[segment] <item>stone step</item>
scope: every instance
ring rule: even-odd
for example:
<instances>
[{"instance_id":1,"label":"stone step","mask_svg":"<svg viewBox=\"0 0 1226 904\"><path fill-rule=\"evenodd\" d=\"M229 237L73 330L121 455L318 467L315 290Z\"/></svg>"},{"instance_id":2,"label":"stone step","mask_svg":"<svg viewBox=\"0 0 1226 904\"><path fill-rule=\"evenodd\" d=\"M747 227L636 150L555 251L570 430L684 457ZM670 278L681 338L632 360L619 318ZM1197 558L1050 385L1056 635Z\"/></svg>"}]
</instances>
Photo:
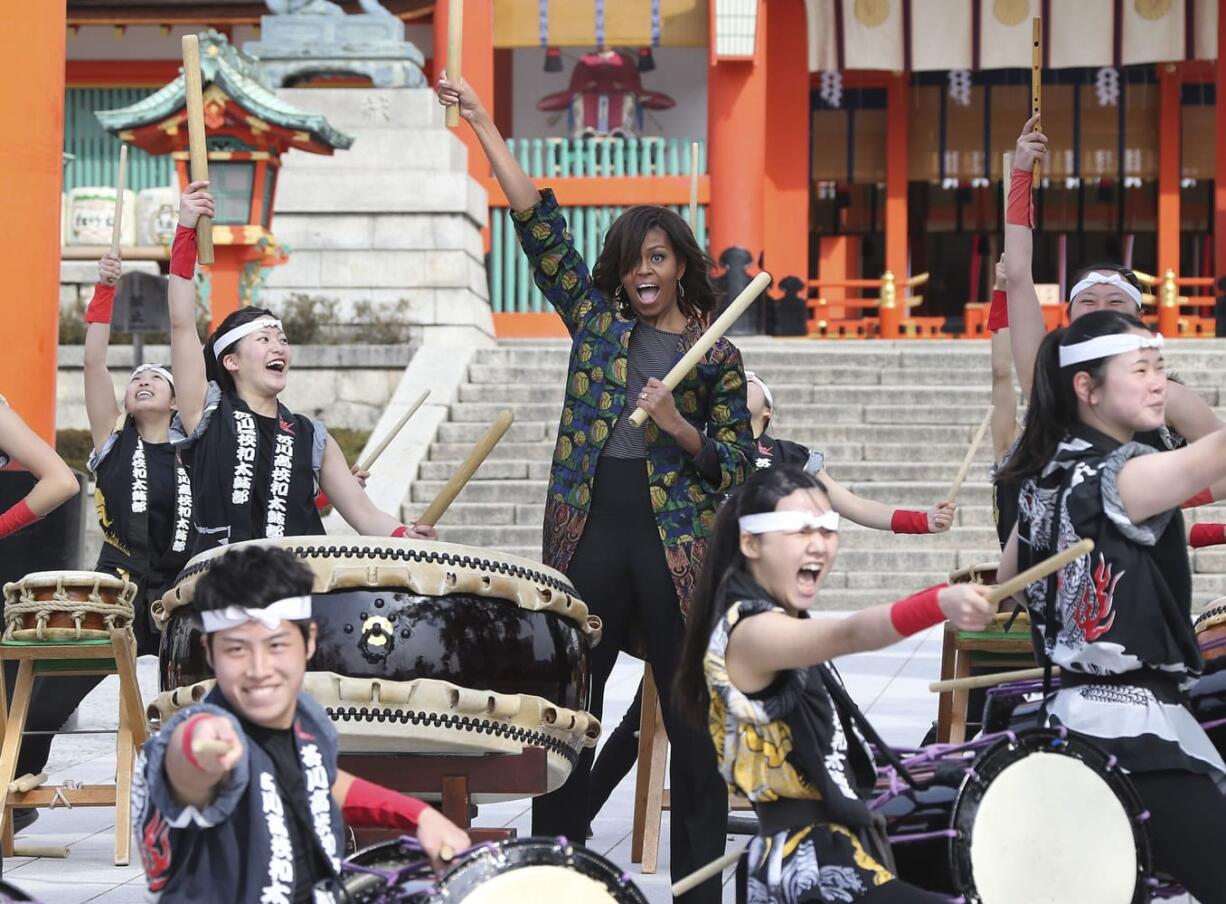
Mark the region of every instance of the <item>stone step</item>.
<instances>
[{"instance_id":1,"label":"stone step","mask_svg":"<svg viewBox=\"0 0 1226 904\"><path fill-rule=\"evenodd\" d=\"M854 493L886 504L916 509L926 509L947 495L951 487L951 481L918 481L908 482L884 481L871 483L850 481L845 484ZM958 500L961 505L991 505L991 486L986 482L972 482L969 478L962 486Z\"/></svg>"},{"instance_id":2,"label":"stone step","mask_svg":"<svg viewBox=\"0 0 1226 904\"><path fill-rule=\"evenodd\" d=\"M951 484L961 462L961 457L952 457L944 462L864 462L827 460L830 472L840 483L890 481L938 481L945 480ZM987 481L990 461L985 459L973 465L968 477Z\"/></svg>"},{"instance_id":3,"label":"stone step","mask_svg":"<svg viewBox=\"0 0 1226 904\"><path fill-rule=\"evenodd\" d=\"M547 458L532 460L486 460L471 479L484 481L512 479L548 480L551 460ZM461 460L453 462L425 461L420 464L418 475L418 480L448 480L458 467Z\"/></svg>"},{"instance_id":4,"label":"stone step","mask_svg":"<svg viewBox=\"0 0 1226 904\"><path fill-rule=\"evenodd\" d=\"M487 461L512 460L551 461L554 441L541 439L536 441L513 441L504 437L488 456ZM459 442L435 442L430 445L428 456L430 461L439 461L457 463L464 460L472 450L472 444Z\"/></svg>"},{"instance_id":5,"label":"stone step","mask_svg":"<svg viewBox=\"0 0 1226 904\"><path fill-rule=\"evenodd\" d=\"M439 442L461 444L471 447L488 429L489 423L465 422L455 423L445 422L440 424L435 439ZM510 442L524 442L550 440L556 436L556 418L550 424L543 421L516 421L508 430L503 439Z\"/></svg>"},{"instance_id":6,"label":"stone step","mask_svg":"<svg viewBox=\"0 0 1226 904\"><path fill-rule=\"evenodd\" d=\"M542 501L546 494L546 480L491 480L469 482L463 489L457 498L457 502L496 503L533 503ZM444 485L446 481L417 480L412 485L410 494L413 503L427 503L433 500Z\"/></svg>"}]
</instances>

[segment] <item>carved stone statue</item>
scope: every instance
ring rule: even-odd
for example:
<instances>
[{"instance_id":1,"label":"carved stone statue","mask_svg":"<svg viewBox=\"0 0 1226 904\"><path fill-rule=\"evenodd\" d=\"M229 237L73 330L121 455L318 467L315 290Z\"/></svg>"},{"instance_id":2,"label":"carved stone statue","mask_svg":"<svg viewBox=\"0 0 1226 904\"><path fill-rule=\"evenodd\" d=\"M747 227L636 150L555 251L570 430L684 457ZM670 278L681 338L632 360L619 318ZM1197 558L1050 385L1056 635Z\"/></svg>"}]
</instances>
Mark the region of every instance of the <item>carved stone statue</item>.
<instances>
[{"instance_id":1,"label":"carved stone statue","mask_svg":"<svg viewBox=\"0 0 1226 904\"><path fill-rule=\"evenodd\" d=\"M365 75L377 88L424 87L427 83L421 68L425 60L419 49L405 38L405 24L376 0L358 0L363 12L347 16L342 7L330 0L264 0L271 14L261 17L261 41L244 44L243 51L260 60L265 76L277 87L289 87L313 77L333 75Z\"/></svg>"}]
</instances>

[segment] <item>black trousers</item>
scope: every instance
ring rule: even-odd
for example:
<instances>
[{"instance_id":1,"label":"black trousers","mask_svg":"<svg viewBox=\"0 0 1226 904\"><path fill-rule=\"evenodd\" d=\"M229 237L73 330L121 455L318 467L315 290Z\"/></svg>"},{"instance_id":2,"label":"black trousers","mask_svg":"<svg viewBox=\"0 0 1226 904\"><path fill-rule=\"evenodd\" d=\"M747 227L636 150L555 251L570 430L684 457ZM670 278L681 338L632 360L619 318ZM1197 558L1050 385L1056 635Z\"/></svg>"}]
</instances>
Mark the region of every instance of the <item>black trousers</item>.
<instances>
[{"instance_id":1,"label":"black trousers","mask_svg":"<svg viewBox=\"0 0 1226 904\"><path fill-rule=\"evenodd\" d=\"M639 739L637 735L641 722L642 696L642 685L641 680L633 700L618 726L607 736L592 766L589 805L589 822L595 818L614 790L635 764L637 759Z\"/></svg>"},{"instance_id":2,"label":"black trousers","mask_svg":"<svg viewBox=\"0 0 1226 904\"><path fill-rule=\"evenodd\" d=\"M670 770L670 863L674 882L724 854L728 803L726 787L718 771L713 742L705 732L678 718L673 708L672 685L681 651L684 624L650 503L644 460L600 459L591 508L581 540L567 573L590 610L603 620L603 637L591 656L592 684L590 710L598 718L602 715L605 686L632 622L637 623L646 643L647 656L658 687L665 724L672 747ZM533 835L563 835L576 840L585 839L590 807L590 775L594 751L586 749L566 784L556 792L534 799L532 825ZM717 877L677 900L690 904L718 904L722 891Z\"/></svg>"},{"instance_id":3,"label":"black trousers","mask_svg":"<svg viewBox=\"0 0 1226 904\"><path fill-rule=\"evenodd\" d=\"M1146 824L1155 866L1185 887L1200 904L1226 904L1226 859L1222 855L1222 845L1226 835L1226 798L1208 776L1177 770L1142 773L1129 775L1151 817Z\"/></svg>"}]
</instances>

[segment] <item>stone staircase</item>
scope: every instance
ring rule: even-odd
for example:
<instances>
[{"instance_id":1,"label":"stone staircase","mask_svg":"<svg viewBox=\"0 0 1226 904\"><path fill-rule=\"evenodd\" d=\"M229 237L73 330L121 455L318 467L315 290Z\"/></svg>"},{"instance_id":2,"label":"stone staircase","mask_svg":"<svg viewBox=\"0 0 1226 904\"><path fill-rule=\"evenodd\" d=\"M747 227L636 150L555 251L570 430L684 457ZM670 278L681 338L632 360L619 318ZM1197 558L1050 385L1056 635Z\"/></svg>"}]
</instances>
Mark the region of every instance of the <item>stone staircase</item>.
<instances>
[{"instance_id":1,"label":"stone staircase","mask_svg":"<svg viewBox=\"0 0 1226 904\"><path fill-rule=\"evenodd\" d=\"M990 399L989 345L982 341L805 341L747 337L738 342L747 366L768 381L777 402L773 433L824 451L829 473L859 495L889 504L924 509L944 497ZM410 511L431 499L500 409L510 407L515 412L515 424L447 514L439 530L442 540L499 549L539 560L546 484L561 406L569 344L561 341L503 340L497 348L479 352L412 485ZM998 558L987 472L992 452L986 440L962 489L954 529L942 535L898 536L845 523L838 560L820 597L825 608L848 610L890 600L944 579L951 569ZM1213 406L1219 405L1219 388L1226 380L1225 344L1206 339L1174 342L1166 361ZM1194 553L1196 605L1226 594L1226 552L1213 549ZM1189 513L1200 520L1226 521L1226 506Z\"/></svg>"}]
</instances>

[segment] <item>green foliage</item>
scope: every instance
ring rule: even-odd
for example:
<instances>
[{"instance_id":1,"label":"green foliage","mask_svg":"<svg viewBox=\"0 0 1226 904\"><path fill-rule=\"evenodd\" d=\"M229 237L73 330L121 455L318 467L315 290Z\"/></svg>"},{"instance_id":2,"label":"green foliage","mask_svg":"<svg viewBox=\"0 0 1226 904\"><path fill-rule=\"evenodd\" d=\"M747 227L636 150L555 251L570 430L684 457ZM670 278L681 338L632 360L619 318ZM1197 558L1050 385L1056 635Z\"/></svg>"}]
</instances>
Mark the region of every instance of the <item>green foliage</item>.
<instances>
[{"instance_id":1,"label":"green foliage","mask_svg":"<svg viewBox=\"0 0 1226 904\"><path fill-rule=\"evenodd\" d=\"M340 447L345 456L346 461L351 465L357 462L362 450L368 441L372 431L366 430L330 426L328 430Z\"/></svg>"}]
</instances>

